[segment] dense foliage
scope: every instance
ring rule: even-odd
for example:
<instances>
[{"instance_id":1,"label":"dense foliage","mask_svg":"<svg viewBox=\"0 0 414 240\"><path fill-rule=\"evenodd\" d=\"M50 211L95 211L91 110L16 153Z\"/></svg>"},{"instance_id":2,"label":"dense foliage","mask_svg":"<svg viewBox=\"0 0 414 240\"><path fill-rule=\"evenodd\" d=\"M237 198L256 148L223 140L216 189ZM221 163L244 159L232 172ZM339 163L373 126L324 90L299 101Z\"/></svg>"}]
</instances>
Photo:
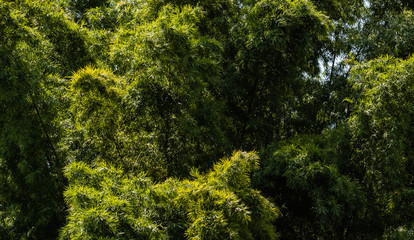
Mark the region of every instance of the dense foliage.
<instances>
[{"instance_id":1,"label":"dense foliage","mask_svg":"<svg viewBox=\"0 0 414 240\"><path fill-rule=\"evenodd\" d=\"M164 182L156 184L142 174L127 176L123 171L105 164L100 163L92 168L81 162L69 165L65 172L70 185L65 194L70 214L67 225L62 230L61 239L95 239L104 238L129 239L275 239L276 234L271 222L277 215L276 208L256 190L251 189L249 174L258 167L258 158L256 154L236 152L232 158L223 160L215 165L210 173L202 175L194 170L191 180L178 181L174 179L169 179Z\"/></svg>"},{"instance_id":2,"label":"dense foliage","mask_svg":"<svg viewBox=\"0 0 414 240\"><path fill-rule=\"evenodd\" d=\"M409 0L203 0L54 0L0 0L0 239L290 239L414 239L414 233L414 31L414 5Z\"/></svg>"}]
</instances>

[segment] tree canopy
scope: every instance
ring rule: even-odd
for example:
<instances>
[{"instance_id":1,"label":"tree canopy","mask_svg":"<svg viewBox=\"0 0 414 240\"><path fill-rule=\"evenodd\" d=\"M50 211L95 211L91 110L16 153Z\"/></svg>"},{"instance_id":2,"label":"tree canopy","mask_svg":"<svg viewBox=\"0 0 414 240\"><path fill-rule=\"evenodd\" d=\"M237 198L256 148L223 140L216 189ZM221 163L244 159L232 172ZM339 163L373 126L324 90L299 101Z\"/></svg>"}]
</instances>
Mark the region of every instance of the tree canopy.
<instances>
[{"instance_id":1,"label":"tree canopy","mask_svg":"<svg viewBox=\"0 0 414 240\"><path fill-rule=\"evenodd\" d=\"M104 1L88 0L0 0L0 239L207 239L414 239L414 43L414 7L411 1L337 0L108 0Z\"/></svg>"}]
</instances>

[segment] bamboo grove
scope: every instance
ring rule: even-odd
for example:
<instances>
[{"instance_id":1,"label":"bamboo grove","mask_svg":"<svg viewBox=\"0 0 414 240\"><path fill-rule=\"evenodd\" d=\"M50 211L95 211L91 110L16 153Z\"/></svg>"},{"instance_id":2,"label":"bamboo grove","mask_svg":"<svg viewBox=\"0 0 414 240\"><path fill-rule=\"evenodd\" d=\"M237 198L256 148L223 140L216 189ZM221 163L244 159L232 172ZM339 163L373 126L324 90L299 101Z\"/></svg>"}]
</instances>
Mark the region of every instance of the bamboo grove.
<instances>
[{"instance_id":1,"label":"bamboo grove","mask_svg":"<svg viewBox=\"0 0 414 240\"><path fill-rule=\"evenodd\" d=\"M414 239L414 38L414 6L411 0L109 0L0 0L0 239L48 240L91 239L264 239Z\"/></svg>"}]
</instances>

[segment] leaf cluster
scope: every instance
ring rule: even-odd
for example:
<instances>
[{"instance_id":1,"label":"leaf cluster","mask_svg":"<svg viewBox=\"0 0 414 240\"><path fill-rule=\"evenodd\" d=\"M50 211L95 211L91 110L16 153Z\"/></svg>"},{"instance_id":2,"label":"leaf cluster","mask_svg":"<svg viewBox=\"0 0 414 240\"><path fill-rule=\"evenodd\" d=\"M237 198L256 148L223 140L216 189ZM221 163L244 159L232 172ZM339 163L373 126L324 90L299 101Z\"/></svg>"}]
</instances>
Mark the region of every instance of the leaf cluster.
<instances>
[{"instance_id":1,"label":"leaf cluster","mask_svg":"<svg viewBox=\"0 0 414 240\"><path fill-rule=\"evenodd\" d=\"M68 222L62 230L60 239L130 239L134 238L155 239L275 239L276 235L272 226L272 222L277 216L277 210L272 204L255 190L251 189L249 174L257 168L258 158L254 153L236 152L230 159L222 159L209 174L201 174L193 172L193 180L180 180L170 179L164 182L156 184L143 174L125 175L124 171L103 163L97 163L93 168L82 162L70 164L64 172L69 181L69 186L65 192L65 198L69 208Z\"/></svg>"}]
</instances>

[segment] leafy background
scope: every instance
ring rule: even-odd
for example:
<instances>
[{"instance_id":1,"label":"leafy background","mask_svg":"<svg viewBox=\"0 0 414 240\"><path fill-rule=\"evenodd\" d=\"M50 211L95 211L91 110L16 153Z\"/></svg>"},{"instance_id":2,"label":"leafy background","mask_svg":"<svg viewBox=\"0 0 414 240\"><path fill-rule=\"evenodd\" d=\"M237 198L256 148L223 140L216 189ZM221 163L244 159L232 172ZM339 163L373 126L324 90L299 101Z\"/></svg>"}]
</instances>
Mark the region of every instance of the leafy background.
<instances>
[{"instance_id":1,"label":"leafy background","mask_svg":"<svg viewBox=\"0 0 414 240\"><path fill-rule=\"evenodd\" d=\"M414 234L414 171L414 112L413 3L402 0L371 1L293 0L130 0L126 1L66 0L9 1L0 0L0 239L412 239Z\"/></svg>"}]
</instances>

